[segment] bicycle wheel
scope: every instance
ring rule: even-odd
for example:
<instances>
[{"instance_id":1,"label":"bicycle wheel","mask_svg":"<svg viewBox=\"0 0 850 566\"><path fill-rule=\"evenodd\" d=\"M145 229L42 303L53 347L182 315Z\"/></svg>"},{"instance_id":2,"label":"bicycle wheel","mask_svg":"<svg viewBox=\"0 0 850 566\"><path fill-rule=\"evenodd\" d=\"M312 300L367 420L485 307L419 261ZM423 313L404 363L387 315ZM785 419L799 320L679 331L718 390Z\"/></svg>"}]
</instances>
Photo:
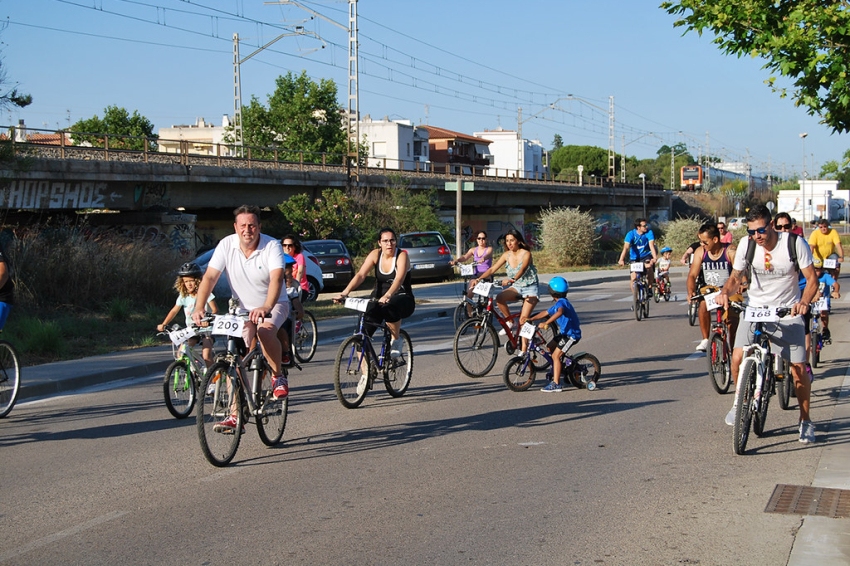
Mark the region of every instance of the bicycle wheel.
<instances>
[{"instance_id":1,"label":"bicycle wheel","mask_svg":"<svg viewBox=\"0 0 850 566\"><path fill-rule=\"evenodd\" d=\"M633 308L636 320L641 321L643 313L641 299L640 287L640 283L636 281L633 291Z\"/></svg>"},{"instance_id":2,"label":"bicycle wheel","mask_svg":"<svg viewBox=\"0 0 850 566\"><path fill-rule=\"evenodd\" d=\"M736 393L737 397L737 403L734 427L733 428L733 445L735 453L739 455L744 455L753 417L753 403L757 374L757 368L754 360L750 359L745 361L743 368L738 379L744 379L743 383L740 383Z\"/></svg>"},{"instance_id":3,"label":"bicycle wheel","mask_svg":"<svg viewBox=\"0 0 850 566\"><path fill-rule=\"evenodd\" d=\"M790 370L790 363L786 360L783 359L782 373L783 377L782 379L776 379L776 386L779 405L781 409L788 410L791 396L794 385L793 377Z\"/></svg>"},{"instance_id":4,"label":"bicycle wheel","mask_svg":"<svg viewBox=\"0 0 850 566\"><path fill-rule=\"evenodd\" d=\"M526 357L521 358L512 358L505 366L503 373L503 378L506 385L510 390L517 392L526 391L534 382L536 370Z\"/></svg>"},{"instance_id":5,"label":"bicycle wheel","mask_svg":"<svg viewBox=\"0 0 850 566\"><path fill-rule=\"evenodd\" d=\"M565 368L565 372L573 386L580 389L586 388L588 383L596 384L601 375L601 365L598 359L593 355L588 353L584 353L573 359L573 363L569 368Z\"/></svg>"},{"instance_id":6,"label":"bicycle wheel","mask_svg":"<svg viewBox=\"0 0 850 566\"><path fill-rule=\"evenodd\" d=\"M339 400L343 406L350 409L358 407L364 399L369 388L366 384L360 385L361 377L366 376L369 383L373 380L375 371L367 355L363 353L363 335L353 335L346 339L339 348L335 363L334 374L334 388Z\"/></svg>"},{"instance_id":7,"label":"bicycle wheel","mask_svg":"<svg viewBox=\"0 0 850 566\"><path fill-rule=\"evenodd\" d=\"M554 327L551 326L544 330L539 328L539 325L535 332L533 342L543 351L548 350L547 346L554 337ZM530 351L531 359L531 363L537 371L545 371L550 367L551 363L541 352L535 351Z\"/></svg>"},{"instance_id":8,"label":"bicycle wheel","mask_svg":"<svg viewBox=\"0 0 850 566\"><path fill-rule=\"evenodd\" d=\"M693 301L689 303L688 310L688 320L690 326L695 326L697 320L698 310L698 304Z\"/></svg>"},{"instance_id":9,"label":"bicycle wheel","mask_svg":"<svg viewBox=\"0 0 850 566\"><path fill-rule=\"evenodd\" d=\"M196 388L189 364L184 358L171 363L166 370L163 385L163 392L167 409L176 419L183 419L190 415L194 407L196 399Z\"/></svg>"},{"instance_id":10,"label":"bicycle wheel","mask_svg":"<svg viewBox=\"0 0 850 566\"><path fill-rule=\"evenodd\" d=\"M649 309L650 301L648 293L649 293L649 289L647 287L643 287L642 290L641 301L643 309L643 318L645 319L649 317Z\"/></svg>"},{"instance_id":11,"label":"bicycle wheel","mask_svg":"<svg viewBox=\"0 0 850 566\"><path fill-rule=\"evenodd\" d=\"M731 374L730 365L731 361L728 344L719 333L714 333L710 339L707 351L708 370L712 385L718 394L725 394L728 390L731 383Z\"/></svg>"},{"instance_id":12,"label":"bicycle wheel","mask_svg":"<svg viewBox=\"0 0 850 566\"><path fill-rule=\"evenodd\" d=\"M464 322L469 319L467 308L468 303L464 300L455 308L454 313L453 320L454 328L457 329Z\"/></svg>"},{"instance_id":13,"label":"bicycle wheel","mask_svg":"<svg viewBox=\"0 0 850 566\"><path fill-rule=\"evenodd\" d=\"M659 303L661 298L662 294L657 285L656 286L653 292L653 298L655 302L655 303Z\"/></svg>"},{"instance_id":14,"label":"bicycle wheel","mask_svg":"<svg viewBox=\"0 0 850 566\"><path fill-rule=\"evenodd\" d=\"M203 454L210 463L219 467L227 465L235 456L242 433L244 419L241 392L235 372L227 362L217 362L207 372L201 383L199 394L203 393L196 411L198 436ZM236 428L222 428L216 425L235 412Z\"/></svg>"},{"instance_id":15,"label":"bicycle wheel","mask_svg":"<svg viewBox=\"0 0 850 566\"><path fill-rule=\"evenodd\" d=\"M765 368L765 374L758 406L758 410L753 414L753 430L756 435L761 437L764 432L770 399L774 391L775 383L772 368Z\"/></svg>"},{"instance_id":16,"label":"bicycle wheel","mask_svg":"<svg viewBox=\"0 0 850 566\"><path fill-rule=\"evenodd\" d=\"M301 330L294 335L292 342L292 347L293 353L298 361L304 363L309 362L313 357L315 353L317 344L317 325L315 317L310 312L305 310L301 325Z\"/></svg>"},{"instance_id":17,"label":"bicycle wheel","mask_svg":"<svg viewBox=\"0 0 850 566\"><path fill-rule=\"evenodd\" d=\"M18 354L12 345L6 341L0 341L0 418L6 417L12 409L17 399L20 385L20 366Z\"/></svg>"},{"instance_id":18,"label":"bicycle wheel","mask_svg":"<svg viewBox=\"0 0 850 566\"><path fill-rule=\"evenodd\" d=\"M408 334L403 329L399 331L402 342L401 356L385 358L384 363L389 365L384 375L384 380L385 386L389 394L393 397L400 397L407 391L412 376L413 362L414 354L413 356L412 342Z\"/></svg>"},{"instance_id":19,"label":"bicycle wheel","mask_svg":"<svg viewBox=\"0 0 850 566\"><path fill-rule=\"evenodd\" d=\"M669 301L671 297L671 283L667 282L665 286L664 298L665 302L669 302Z\"/></svg>"},{"instance_id":20,"label":"bicycle wheel","mask_svg":"<svg viewBox=\"0 0 850 566\"><path fill-rule=\"evenodd\" d=\"M499 340L494 328L483 319L469 319L460 326L455 334L453 345L454 358L459 369L468 376L473 378L482 377L491 371L495 364L499 349Z\"/></svg>"},{"instance_id":21,"label":"bicycle wheel","mask_svg":"<svg viewBox=\"0 0 850 566\"><path fill-rule=\"evenodd\" d=\"M258 413L255 417L258 434L262 442L267 446L276 446L281 440L286 426L288 413L288 396L278 399L273 398L273 374L269 365L264 359L259 393L255 396Z\"/></svg>"},{"instance_id":22,"label":"bicycle wheel","mask_svg":"<svg viewBox=\"0 0 850 566\"><path fill-rule=\"evenodd\" d=\"M810 364L813 370L817 368L819 363L819 353L817 345L818 345L820 338L820 331L815 328L810 333Z\"/></svg>"}]
</instances>

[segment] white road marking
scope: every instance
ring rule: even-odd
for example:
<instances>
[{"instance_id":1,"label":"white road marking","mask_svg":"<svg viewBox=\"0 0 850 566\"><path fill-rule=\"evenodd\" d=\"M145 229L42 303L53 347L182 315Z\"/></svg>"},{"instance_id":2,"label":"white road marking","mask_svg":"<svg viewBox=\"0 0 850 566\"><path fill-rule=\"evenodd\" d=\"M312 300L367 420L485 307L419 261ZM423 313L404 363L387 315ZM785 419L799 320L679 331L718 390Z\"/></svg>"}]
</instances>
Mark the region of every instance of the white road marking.
<instances>
[{"instance_id":1,"label":"white road marking","mask_svg":"<svg viewBox=\"0 0 850 566\"><path fill-rule=\"evenodd\" d=\"M576 299L574 299L574 302L587 302L603 300L607 299L613 296L612 294L598 294L596 295L591 295L587 297Z\"/></svg>"}]
</instances>

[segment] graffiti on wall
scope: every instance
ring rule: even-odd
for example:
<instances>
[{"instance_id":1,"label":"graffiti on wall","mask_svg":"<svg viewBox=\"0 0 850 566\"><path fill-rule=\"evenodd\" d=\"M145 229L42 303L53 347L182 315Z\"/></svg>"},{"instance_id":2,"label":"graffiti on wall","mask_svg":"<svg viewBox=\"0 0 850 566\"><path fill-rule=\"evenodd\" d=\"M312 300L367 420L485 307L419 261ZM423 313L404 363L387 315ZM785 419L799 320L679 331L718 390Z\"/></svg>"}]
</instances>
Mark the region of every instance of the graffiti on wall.
<instances>
[{"instance_id":1,"label":"graffiti on wall","mask_svg":"<svg viewBox=\"0 0 850 566\"><path fill-rule=\"evenodd\" d=\"M70 209L107 208L116 204L121 197L120 193L109 192L106 182L75 182L36 180L12 180L0 192L0 207L15 209Z\"/></svg>"},{"instance_id":2,"label":"graffiti on wall","mask_svg":"<svg viewBox=\"0 0 850 566\"><path fill-rule=\"evenodd\" d=\"M162 246L176 251L183 257L194 257L195 253L194 236L194 227L191 223L173 224L123 225L112 225L92 226L85 228L85 235L89 238L96 238L106 236L114 236L151 243L156 246Z\"/></svg>"}]
</instances>

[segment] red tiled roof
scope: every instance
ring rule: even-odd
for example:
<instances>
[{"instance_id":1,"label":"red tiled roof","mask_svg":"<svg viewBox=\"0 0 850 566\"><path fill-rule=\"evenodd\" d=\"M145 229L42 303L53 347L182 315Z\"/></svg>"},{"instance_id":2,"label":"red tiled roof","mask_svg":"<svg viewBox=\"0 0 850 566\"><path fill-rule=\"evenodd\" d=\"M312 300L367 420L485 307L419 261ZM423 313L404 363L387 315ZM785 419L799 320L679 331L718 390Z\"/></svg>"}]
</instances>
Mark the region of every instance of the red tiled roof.
<instances>
[{"instance_id":1,"label":"red tiled roof","mask_svg":"<svg viewBox=\"0 0 850 566\"><path fill-rule=\"evenodd\" d=\"M434 126L417 126L429 132L429 139L455 139L475 143L481 143L488 144L492 143L491 141L473 136Z\"/></svg>"},{"instance_id":2,"label":"red tiled roof","mask_svg":"<svg viewBox=\"0 0 850 566\"><path fill-rule=\"evenodd\" d=\"M48 145L62 145L62 137L66 134L61 133L45 134L36 133L27 135L27 142L32 143ZM67 136L65 138L65 144L70 146L70 141Z\"/></svg>"}]
</instances>

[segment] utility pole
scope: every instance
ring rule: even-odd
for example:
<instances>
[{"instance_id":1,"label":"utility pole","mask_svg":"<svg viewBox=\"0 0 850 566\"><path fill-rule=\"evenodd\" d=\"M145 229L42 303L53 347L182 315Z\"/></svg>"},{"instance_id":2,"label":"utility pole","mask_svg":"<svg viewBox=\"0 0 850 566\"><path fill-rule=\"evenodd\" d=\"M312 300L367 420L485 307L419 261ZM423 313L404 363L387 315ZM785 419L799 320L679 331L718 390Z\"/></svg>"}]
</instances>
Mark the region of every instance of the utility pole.
<instances>
[{"instance_id":1,"label":"utility pole","mask_svg":"<svg viewBox=\"0 0 850 566\"><path fill-rule=\"evenodd\" d=\"M615 141L614 97L612 94L609 98L609 136L608 159L608 175L609 181L613 183L616 179L615 158L615 149L614 145Z\"/></svg>"}]
</instances>

